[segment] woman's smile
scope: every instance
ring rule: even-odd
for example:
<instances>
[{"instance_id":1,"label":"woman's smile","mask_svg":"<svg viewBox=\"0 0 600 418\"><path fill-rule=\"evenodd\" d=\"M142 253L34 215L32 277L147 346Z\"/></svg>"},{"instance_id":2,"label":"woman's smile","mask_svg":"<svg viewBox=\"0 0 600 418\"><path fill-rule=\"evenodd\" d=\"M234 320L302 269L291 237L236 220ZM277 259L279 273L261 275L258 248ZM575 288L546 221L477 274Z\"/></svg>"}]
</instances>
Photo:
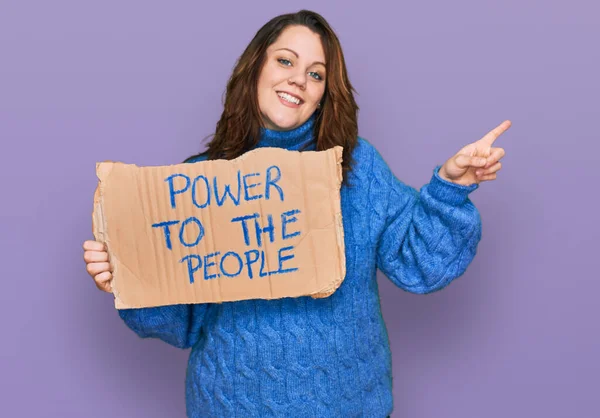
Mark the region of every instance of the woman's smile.
<instances>
[{"instance_id":1,"label":"woman's smile","mask_svg":"<svg viewBox=\"0 0 600 418\"><path fill-rule=\"evenodd\" d=\"M289 107L296 108L300 107L303 103L303 100L302 100L296 96L290 94L286 92L277 92L277 95L279 99L282 104Z\"/></svg>"}]
</instances>

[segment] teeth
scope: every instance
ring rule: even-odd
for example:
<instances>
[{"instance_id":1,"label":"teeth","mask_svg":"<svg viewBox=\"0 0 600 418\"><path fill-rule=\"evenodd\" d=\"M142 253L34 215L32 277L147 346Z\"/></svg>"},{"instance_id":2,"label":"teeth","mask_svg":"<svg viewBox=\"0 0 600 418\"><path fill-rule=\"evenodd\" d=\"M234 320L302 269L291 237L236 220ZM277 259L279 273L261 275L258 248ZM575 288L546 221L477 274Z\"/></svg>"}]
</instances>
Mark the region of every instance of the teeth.
<instances>
[{"instance_id":1,"label":"teeth","mask_svg":"<svg viewBox=\"0 0 600 418\"><path fill-rule=\"evenodd\" d=\"M294 103L298 105L300 104L300 100L286 93L278 93L279 97L280 97L289 102Z\"/></svg>"}]
</instances>

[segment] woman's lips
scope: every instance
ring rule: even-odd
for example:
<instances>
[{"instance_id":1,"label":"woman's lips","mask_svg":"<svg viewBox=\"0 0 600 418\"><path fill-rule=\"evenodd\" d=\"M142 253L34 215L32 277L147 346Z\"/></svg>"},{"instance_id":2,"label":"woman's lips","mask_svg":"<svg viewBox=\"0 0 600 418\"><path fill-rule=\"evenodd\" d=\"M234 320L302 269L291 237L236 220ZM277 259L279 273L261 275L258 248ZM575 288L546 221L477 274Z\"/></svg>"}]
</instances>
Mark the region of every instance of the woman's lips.
<instances>
[{"instance_id":1,"label":"woman's lips","mask_svg":"<svg viewBox=\"0 0 600 418\"><path fill-rule=\"evenodd\" d=\"M277 93L276 93L278 98L282 104L288 107L295 108L297 108L301 106L303 102L301 100L299 105L288 101L284 99Z\"/></svg>"}]
</instances>

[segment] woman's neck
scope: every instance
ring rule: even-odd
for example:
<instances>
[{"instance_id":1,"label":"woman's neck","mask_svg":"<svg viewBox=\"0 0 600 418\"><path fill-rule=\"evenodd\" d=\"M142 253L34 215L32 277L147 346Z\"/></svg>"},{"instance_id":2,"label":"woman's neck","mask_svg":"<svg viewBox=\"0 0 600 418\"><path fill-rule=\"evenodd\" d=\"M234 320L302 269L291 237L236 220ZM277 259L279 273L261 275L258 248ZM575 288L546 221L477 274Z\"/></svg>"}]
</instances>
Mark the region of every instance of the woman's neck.
<instances>
[{"instance_id":1,"label":"woman's neck","mask_svg":"<svg viewBox=\"0 0 600 418\"><path fill-rule=\"evenodd\" d=\"M315 114L313 114L301 125L293 129L286 131L281 131L265 128L261 128L261 137L256 147L273 147L284 148L290 150L314 150L316 146L314 139L313 131L315 120Z\"/></svg>"}]
</instances>

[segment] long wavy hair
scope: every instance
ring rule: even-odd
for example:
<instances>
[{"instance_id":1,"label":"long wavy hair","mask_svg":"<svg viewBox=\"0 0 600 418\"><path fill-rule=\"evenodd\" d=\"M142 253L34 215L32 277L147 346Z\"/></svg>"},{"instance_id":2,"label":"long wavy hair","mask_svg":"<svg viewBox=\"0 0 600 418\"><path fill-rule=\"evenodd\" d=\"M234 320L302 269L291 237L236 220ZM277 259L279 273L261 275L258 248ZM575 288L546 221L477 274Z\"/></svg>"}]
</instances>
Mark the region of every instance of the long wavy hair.
<instances>
[{"instance_id":1,"label":"long wavy hair","mask_svg":"<svg viewBox=\"0 0 600 418\"><path fill-rule=\"evenodd\" d=\"M327 77L325 91L319 108L317 108L313 134L316 141L316 151L322 151L338 145L343 147L343 177L345 182L353 164L352 152L356 145L358 132L357 120L358 106L354 98L355 91L349 80L341 46L338 38L326 20L316 12L305 10L276 16L259 29L236 63L226 88L223 112L216 126L216 130L205 151L187 158L186 162L200 156L206 156L208 160L223 159L234 159L254 147L260 139L260 131L263 123L258 103L257 86L260 73L265 63L267 48L276 41L284 29L291 25L303 25L319 35L325 52Z\"/></svg>"}]
</instances>

